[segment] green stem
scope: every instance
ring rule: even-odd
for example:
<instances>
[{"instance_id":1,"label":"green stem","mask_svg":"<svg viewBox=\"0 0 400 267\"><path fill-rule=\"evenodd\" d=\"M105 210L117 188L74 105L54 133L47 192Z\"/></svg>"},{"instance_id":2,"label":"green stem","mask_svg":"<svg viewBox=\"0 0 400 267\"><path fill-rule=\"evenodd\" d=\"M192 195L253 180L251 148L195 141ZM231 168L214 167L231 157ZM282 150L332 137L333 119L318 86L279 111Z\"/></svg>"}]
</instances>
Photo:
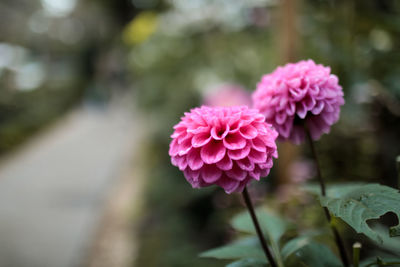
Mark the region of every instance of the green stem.
<instances>
[{"instance_id":1,"label":"green stem","mask_svg":"<svg viewBox=\"0 0 400 267\"><path fill-rule=\"evenodd\" d=\"M333 232L335 241L339 250L340 256L344 267L349 267L349 262L345 248L344 243L335 225L332 223L332 219L330 214L327 208L323 207L326 218L328 221L330 225L332 232ZM319 181L322 196L326 196L326 187L323 179L322 176L318 158L314 144L310 133L307 127L305 125L305 130L307 138L308 139L313 156L316 165L317 173L317 177Z\"/></svg>"},{"instance_id":2,"label":"green stem","mask_svg":"<svg viewBox=\"0 0 400 267\"><path fill-rule=\"evenodd\" d=\"M353 244L353 267L359 267L360 252L361 248L361 243L357 242Z\"/></svg>"},{"instance_id":3,"label":"green stem","mask_svg":"<svg viewBox=\"0 0 400 267\"><path fill-rule=\"evenodd\" d=\"M260 242L263 250L271 266L272 267L277 267L277 265L272 255L272 254L267 245L267 243L262 232L257 218L249 195L246 186L242 194L245 202L248 209L254 225Z\"/></svg>"},{"instance_id":4,"label":"green stem","mask_svg":"<svg viewBox=\"0 0 400 267\"><path fill-rule=\"evenodd\" d=\"M400 155L396 157L396 164L398 175L398 188L400 188Z\"/></svg>"}]
</instances>

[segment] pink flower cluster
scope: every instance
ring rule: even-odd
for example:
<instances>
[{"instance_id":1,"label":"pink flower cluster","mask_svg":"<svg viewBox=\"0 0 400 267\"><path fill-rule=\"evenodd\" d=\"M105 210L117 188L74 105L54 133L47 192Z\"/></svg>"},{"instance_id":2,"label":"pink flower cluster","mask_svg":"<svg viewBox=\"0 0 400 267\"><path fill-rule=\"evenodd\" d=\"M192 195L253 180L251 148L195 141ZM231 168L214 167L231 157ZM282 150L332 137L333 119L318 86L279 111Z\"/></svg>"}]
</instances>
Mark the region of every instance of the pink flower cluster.
<instances>
[{"instance_id":1,"label":"pink flower cluster","mask_svg":"<svg viewBox=\"0 0 400 267\"><path fill-rule=\"evenodd\" d=\"M185 115L178 124L174 126L174 132L171 136L173 140L170 144L169 154L173 165L183 171L188 182L195 188L205 187L215 184L223 188L226 193L242 192L246 184L253 179L258 180L262 177L267 176L273 165L272 157L277 157L277 149L275 141L279 134L265 122L265 117L254 109L250 109L246 106L224 107L204 107L195 108Z\"/></svg>"},{"instance_id":2,"label":"pink flower cluster","mask_svg":"<svg viewBox=\"0 0 400 267\"><path fill-rule=\"evenodd\" d=\"M242 192L247 183L253 179L258 180L262 177L267 176L273 164L272 158L277 156L276 139L278 135L281 140L290 140L297 144L301 143L305 137L307 128L313 140L319 139L322 134L330 132L330 127L339 119L340 108L344 103L342 87L339 85L337 76L331 74L330 68L315 63L311 60L288 64L282 67L278 67L274 72L263 76L252 96L254 110L244 106L220 107L202 107L193 109L183 117L179 123L175 125L169 152L173 164L183 171L188 182L195 188L205 187L215 184L223 188L226 193ZM206 105L217 106L245 104L250 105L247 93L237 86L224 85L214 94L209 96L205 99Z\"/></svg>"},{"instance_id":3,"label":"pink flower cluster","mask_svg":"<svg viewBox=\"0 0 400 267\"><path fill-rule=\"evenodd\" d=\"M288 64L282 67L278 67L274 72L263 76L252 96L254 105L266 118L267 122L272 124L279 133L279 138L284 140L289 139L298 145L303 141L305 136L304 125L308 127L312 138L315 140L319 139L322 134L330 132L330 126L334 124L339 118L340 112L340 106L344 104L342 88L338 83L338 77L330 73L330 68L315 63L311 60Z\"/></svg>"}]
</instances>

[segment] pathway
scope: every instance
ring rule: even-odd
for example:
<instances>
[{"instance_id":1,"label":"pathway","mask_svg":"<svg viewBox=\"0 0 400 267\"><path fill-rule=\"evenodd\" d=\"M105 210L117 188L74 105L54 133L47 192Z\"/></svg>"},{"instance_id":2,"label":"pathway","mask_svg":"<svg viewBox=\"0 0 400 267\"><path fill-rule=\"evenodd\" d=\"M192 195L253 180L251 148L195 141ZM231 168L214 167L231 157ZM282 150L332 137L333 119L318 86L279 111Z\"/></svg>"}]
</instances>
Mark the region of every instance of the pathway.
<instances>
[{"instance_id":1,"label":"pathway","mask_svg":"<svg viewBox=\"0 0 400 267\"><path fill-rule=\"evenodd\" d=\"M70 267L81 266L88 256L91 245L96 233L109 192L118 179L121 169L129 163L138 139L137 131L141 126L128 110L116 104L106 109L84 107L72 112L55 125L4 160L0 166L0 267Z\"/></svg>"}]
</instances>

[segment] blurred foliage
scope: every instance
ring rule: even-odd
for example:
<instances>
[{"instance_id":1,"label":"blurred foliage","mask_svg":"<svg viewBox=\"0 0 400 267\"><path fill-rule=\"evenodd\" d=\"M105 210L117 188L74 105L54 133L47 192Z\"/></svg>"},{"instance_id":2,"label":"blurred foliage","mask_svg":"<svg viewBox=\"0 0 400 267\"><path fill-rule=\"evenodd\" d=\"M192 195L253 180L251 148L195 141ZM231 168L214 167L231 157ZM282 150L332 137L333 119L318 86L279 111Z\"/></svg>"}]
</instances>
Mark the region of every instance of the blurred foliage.
<instances>
[{"instance_id":1,"label":"blurred foliage","mask_svg":"<svg viewBox=\"0 0 400 267\"><path fill-rule=\"evenodd\" d=\"M0 33L2 37L0 43L0 154L8 151L19 144L36 131L59 117L72 107L83 100L98 105L106 102L115 88L123 86L123 76L124 62L118 63L122 49L119 40L122 27L127 21L126 17L131 17L137 10L132 3L127 4L126 1L103 1L99 0L83 1L67 0L63 1L45 0L19 0L13 1L5 0L0 3L0 16L5 22L0 27Z\"/></svg>"},{"instance_id":2,"label":"blurred foliage","mask_svg":"<svg viewBox=\"0 0 400 267\"><path fill-rule=\"evenodd\" d=\"M44 89L27 92L8 92L0 91L0 154L10 150L23 141L30 135L62 114L64 111L69 109L81 96L80 90L59 89L56 91L50 89L42 88ZM81 85L75 85L77 89Z\"/></svg>"},{"instance_id":3,"label":"blurred foliage","mask_svg":"<svg viewBox=\"0 0 400 267\"><path fill-rule=\"evenodd\" d=\"M146 40L155 30L157 25L157 20L155 12L142 12L126 26L123 35L123 39L125 43L129 44L133 44L140 43Z\"/></svg>"},{"instance_id":4,"label":"blurred foliage","mask_svg":"<svg viewBox=\"0 0 400 267\"><path fill-rule=\"evenodd\" d=\"M338 125L333 128L332 134L323 137L320 144L324 174L329 177L343 180L354 179L378 181L393 186L397 186L395 163L394 159L400 152L400 94L400 78L398 74L400 70L400 2L388 0L382 1L354 1L305 1L300 12L300 24L298 29L301 33L301 55L305 58L312 58L317 62L331 66L333 73L337 74L345 93L346 103L342 110L341 120Z\"/></svg>"}]
</instances>

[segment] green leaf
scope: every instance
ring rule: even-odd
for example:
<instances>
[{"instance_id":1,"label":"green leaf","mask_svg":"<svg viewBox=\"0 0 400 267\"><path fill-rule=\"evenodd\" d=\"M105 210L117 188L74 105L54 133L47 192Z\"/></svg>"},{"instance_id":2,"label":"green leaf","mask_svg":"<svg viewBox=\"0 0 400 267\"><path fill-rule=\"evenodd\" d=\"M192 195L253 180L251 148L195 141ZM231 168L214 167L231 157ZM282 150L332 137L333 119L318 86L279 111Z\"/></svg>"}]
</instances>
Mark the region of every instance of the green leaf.
<instances>
[{"instance_id":1,"label":"green leaf","mask_svg":"<svg viewBox=\"0 0 400 267\"><path fill-rule=\"evenodd\" d=\"M274 242L278 244L280 239L289 227L289 223L273 213L267 210L262 208L256 209L256 214L262 230L264 234L265 234ZM231 223L234 228L240 231L249 233L256 234L256 230L255 229L249 213L246 211L237 215L232 219Z\"/></svg>"},{"instance_id":2,"label":"green leaf","mask_svg":"<svg viewBox=\"0 0 400 267\"><path fill-rule=\"evenodd\" d=\"M385 226L380 224L378 224L371 227L373 230L374 231L378 233L378 234L382 239L382 245L381 243L382 248L395 252L400 253L400 237L390 237L387 231Z\"/></svg>"},{"instance_id":3,"label":"green leaf","mask_svg":"<svg viewBox=\"0 0 400 267\"><path fill-rule=\"evenodd\" d=\"M312 241L310 238L306 237L299 237L289 241L289 242L284 245L281 252L284 259L288 258L291 255L295 252L307 245Z\"/></svg>"},{"instance_id":4,"label":"green leaf","mask_svg":"<svg viewBox=\"0 0 400 267\"><path fill-rule=\"evenodd\" d=\"M286 231L291 226L288 222L271 212L266 209L258 208L255 212L260 225L262 231L266 237L270 244L274 255L275 255L278 266L283 266L282 258L280 254L279 243L280 239ZM231 223L234 228L240 231L249 233L256 234L256 231L249 213L246 211L239 214L232 219Z\"/></svg>"},{"instance_id":5,"label":"green leaf","mask_svg":"<svg viewBox=\"0 0 400 267\"><path fill-rule=\"evenodd\" d=\"M270 266L265 260L248 258L249 259L244 259L230 263L231 264L226 265L226 267L261 267Z\"/></svg>"},{"instance_id":6,"label":"green leaf","mask_svg":"<svg viewBox=\"0 0 400 267\"><path fill-rule=\"evenodd\" d=\"M340 267L343 265L340 261L327 246L319 243L313 242L302 246L288 257L285 262L285 266L291 266L296 267L300 266L311 267L322 267L320 266L329 267Z\"/></svg>"},{"instance_id":7,"label":"green leaf","mask_svg":"<svg viewBox=\"0 0 400 267\"><path fill-rule=\"evenodd\" d=\"M287 259L290 256L295 252L308 245L314 242L313 239L315 236L321 235L321 231L310 231L308 232L302 234L302 235L292 239L285 244L282 248L281 252L283 259Z\"/></svg>"},{"instance_id":8,"label":"green leaf","mask_svg":"<svg viewBox=\"0 0 400 267\"><path fill-rule=\"evenodd\" d=\"M246 258L261 259L265 260L265 256L259 244L259 240L255 237L243 239L231 244L209 250L204 252L199 255L201 257L205 257L221 259L241 259Z\"/></svg>"},{"instance_id":9,"label":"green leaf","mask_svg":"<svg viewBox=\"0 0 400 267\"><path fill-rule=\"evenodd\" d=\"M326 191L328 196L333 197L339 197L351 191L360 187L361 186L365 185L365 183L357 182L353 183L328 184ZM320 185L315 183L310 183L312 184L307 184L303 186L302 185L302 189L310 193L320 196L321 192Z\"/></svg>"},{"instance_id":10,"label":"green leaf","mask_svg":"<svg viewBox=\"0 0 400 267\"><path fill-rule=\"evenodd\" d=\"M386 258L388 257L383 258L378 256L379 257L372 257L364 260L360 263L360 267L369 267L388 266L399 266L400 264L400 258Z\"/></svg>"},{"instance_id":11,"label":"green leaf","mask_svg":"<svg viewBox=\"0 0 400 267\"><path fill-rule=\"evenodd\" d=\"M336 191L333 193L328 191L328 196L324 197L320 196L321 205L327 207L333 215L342 219L353 228L356 232L364 234L370 238L380 243L383 243L383 237L377 232L372 229L367 223L368 220L374 219L378 219L383 215L389 212L394 212L400 220L400 194L398 190L385 186L377 184L367 184L355 188L352 186L349 188L344 187L342 192ZM400 235L400 225L390 227L390 236L395 236Z\"/></svg>"}]
</instances>

